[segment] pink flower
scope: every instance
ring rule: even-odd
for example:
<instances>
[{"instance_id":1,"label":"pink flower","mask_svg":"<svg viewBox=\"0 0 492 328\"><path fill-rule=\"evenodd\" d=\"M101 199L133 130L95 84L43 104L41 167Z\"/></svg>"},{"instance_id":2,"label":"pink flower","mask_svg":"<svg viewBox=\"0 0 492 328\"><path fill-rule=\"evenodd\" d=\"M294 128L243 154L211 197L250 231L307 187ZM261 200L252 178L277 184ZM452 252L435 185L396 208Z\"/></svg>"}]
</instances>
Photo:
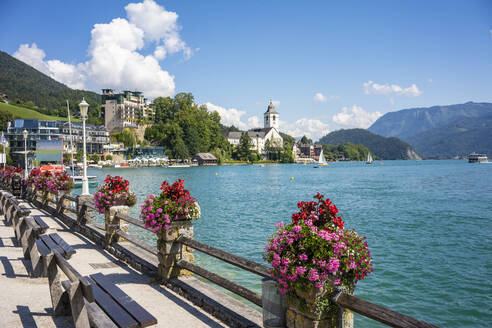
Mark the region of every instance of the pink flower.
<instances>
[{"instance_id":1,"label":"pink flower","mask_svg":"<svg viewBox=\"0 0 492 328\"><path fill-rule=\"evenodd\" d=\"M340 285L341 281L341 279L337 279L334 281L334 285L338 285L336 286Z\"/></svg>"},{"instance_id":2,"label":"pink flower","mask_svg":"<svg viewBox=\"0 0 492 328\"><path fill-rule=\"evenodd\" d=\"M306 268L301 266L297 266L299 267L296 267L296 272L298 275L302 275L306 272Z\"/></svg>"},{"instance_id":3,"label":"pink flower","mask_svg":"<svg viewBox=\"0 0 492 328\"><path fill-rule=\"evenodd\" d=\"M307 255L303 253L304 254L300 254L299 256L299 260L304 261L308 260L308 256Z\"/></svg>"},{"instance_id":4,"label":"pink flower","mask_svg":"<svg viewBox=\"0 0 492 328\"><path fill-rule=\"evenodd\" d=\"M302 227L298 225L295 225L292 230L297 233L301 231L302 229Z\"/></svg>"},{"instance_id":5,"label":"pink flower","mask_svg":"<svg viewBox=\"0 0 492 328\"><path fill-rule=\"evenodd\" d=\"M335 258L330 258L327 268L330 273L336 273L338 271L339 265L339 259Z\"/></svg>"}]
</instances>

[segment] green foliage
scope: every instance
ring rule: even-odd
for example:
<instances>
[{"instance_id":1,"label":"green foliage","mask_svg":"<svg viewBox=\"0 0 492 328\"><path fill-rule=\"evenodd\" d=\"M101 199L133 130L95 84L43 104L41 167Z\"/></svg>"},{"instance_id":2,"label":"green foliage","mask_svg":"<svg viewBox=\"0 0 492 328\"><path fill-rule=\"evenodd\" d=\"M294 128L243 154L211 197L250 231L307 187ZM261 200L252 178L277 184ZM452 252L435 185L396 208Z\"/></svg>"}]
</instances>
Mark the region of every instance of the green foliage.
<instances>
[{"instance_id":1,"label":"green foliage","mask_svg":"<svg viewBox=\"0 0 492 328\"><path fill-rule=\"evenodd\" d=\"M199 152L209 152L214 150L218 153L222 153L224 158L228 158L230 153L230 145L221 133L220 116L215 112L209 112L205 106L198 106L194 101L192 93L179 93L174 98L166 97L167 98L160 97L155 99L153 105L156 124L146 129L144 138L154 144L166 147L166 154L172 158L186 159Z\"/></svg>"},{"instance_id":2,"label":"green foliage","mask_svg":"<svg viewBox=\"0 0 492 328\"><path fill-rule=\"evenodd\" d=\"M367 159L367 156L370 151L368 148L361 144L355 144L347 142L339 145L329 145L323 144L323 151L326 158L330 160L334 160L338 159L341 154L345 159L357 161L363 161Z\"/></svg>"},{"instance_id":3,"label":"green foliage","mask_svg":"<svg viewBox=\"0 0 492 328\"><path fill-rule=\"evenodd\" d=\"M241 136L239 145L237 147L237 159L245 161L252 161L249 159L253 159L251 148L253 144L251 138L246 133Z\"/></svg>"},{"instance_id":4,"label":"green foliage","mask_svg":"<svg viewBox=\"0 0 492 328\"><path fill-rule=\"evenodd\" d=\"M9 103L15 105L24 105L30 107L43 114L65 117L67 116L66 105L66 100L68 99L72 113L78 112L78 105L84 96L89 105L88 122L94 124L101 124L100 113L100 104L101 98L99 94L93 92L80 90L74 90L58 82L38 71L32 67L14 58L8 54L0 51L0 80L1 92L7 94L9 98Z\"/></svg>"},{"instance_id":5,"label":"green foliage","mask_svg":"<svg viewBox=\"0 0 492 328\"><path fill-rule=\"evenodd\" d=\"M343 130L344 129L332 132L320 139L318 143L322 144L339 145L346 142L357 144L361 144L365 146L376 156L384 160L413 159L417 156L412 147L408 144L396 138L386 138L372 133L363 129L351 129Z\"/></svg>"},{"instance_id":6,"label":"green foliage","mask_svg":"<svg viewBox=\"0 0 492 328\"><path fill-rule=\"evenodd\" d=\"M100 156L97 154L93 154L90 156L90 160L96 163L98 163L100 160Z\"/></svg>"},{"instance_id":7,"label":"green foliage","mask_svg":"<svg viewBox=\"0 0 492 328\"><path fill-rule=\"evenodd\" d=\"M108 154L105 156L105 160L112 160L113 158L114 157L110 154Z\"/></svg>"},{"instance_id":8,"label":"green foliage","mask_svg":"<svg viewBox=\"0 0 492 328\"><path fill-rule=\"evenodd\" d=\"M116 132L110 137L111 141L123 143L125 147L135 147L137 144L137 136L134 130L129 128L125 128L124 130L120 132Z\"/></svg>"},{"instance_id":9,"label":"green foliage","mask_svg":"<svg viewBox=\"0 0 492 328\"><path fill-rule=\"evenodd\" d=\"M77 162L82 162L83 160L83 150L78 150L76 154L75 158Z\"/></svg>"},{"instance_id":10,"label":"green foliage","mask_svg":"<svg viewBox=\"0 0 492 328\"><path fill-rule=\"evenodd\" d=\"M6 131L7 129L8 122L12 121L14 117L12 113L7 111L1 111L2 106L1 108L0 106L0 130L2 131Z\"/></svg>"},{"instance_id":11,"label":"green foliage","mask_svg":"<svg viewBox=\"0 0 492 328\"><path fill-rule=\"evenodd\" d=\"M312 140L313 139L307 138L305 135L301 138L300 143L303 144L311 144L313 143Z\"/></svg>"}]
</instances>

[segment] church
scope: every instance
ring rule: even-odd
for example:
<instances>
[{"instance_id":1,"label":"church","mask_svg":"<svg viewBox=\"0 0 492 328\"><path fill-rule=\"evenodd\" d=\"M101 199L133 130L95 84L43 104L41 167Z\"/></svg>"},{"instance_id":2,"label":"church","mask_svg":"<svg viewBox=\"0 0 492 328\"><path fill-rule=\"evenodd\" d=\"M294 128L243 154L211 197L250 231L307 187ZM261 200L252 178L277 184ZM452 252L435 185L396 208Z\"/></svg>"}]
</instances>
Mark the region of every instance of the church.
<instances>
[{"instance_id":1,"label":"church","mask_svg":"<svg viewBox=\"0 0 492 328\"><path fill-rule=\"evenodd\" d=\"M283 139L279 132L279 113L275 110L275 106L273 104L271 99L264 116L264 128L257 128L251 129L245 132L229 132L226 137L229 142L234 146L239 144L241 136L246 132L252 141L252 145L251 150L256 150L260 154L265 155L264 149L266 141L270 139L270 143L274 143L283 146Z\"/></svg>"}]
</instances>

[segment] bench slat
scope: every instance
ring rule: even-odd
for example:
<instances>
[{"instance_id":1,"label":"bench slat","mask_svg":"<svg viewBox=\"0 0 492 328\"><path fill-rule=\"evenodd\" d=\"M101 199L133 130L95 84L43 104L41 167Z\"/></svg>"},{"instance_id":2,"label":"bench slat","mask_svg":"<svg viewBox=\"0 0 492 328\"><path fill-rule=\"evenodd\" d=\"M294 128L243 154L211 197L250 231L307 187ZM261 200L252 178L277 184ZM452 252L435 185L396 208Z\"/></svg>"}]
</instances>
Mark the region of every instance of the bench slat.
<instances>
[{"instance_id":1,"label":"bench slat","mask_svg":"<svg viewBox=\"0 0 492 328\"><path fill-rule=\"evenodd\" d=\"M50 254L51 252L41 240L37 239L35 240L36 246L39 252L42 256L46 256Z\"/></svg>"},{"instance_id":2,"label":"bench slat","mask_svg":"<svg viewBox=\"0 0 492 328\"><path fill-rule=\"evenodd\" d=\"M65 253L67 258L69 258L74 254L76 253L75 249L67 243L56 233L53 233L48 235L53 241L63 249Z\"/></svg>"},{"instance_id":3,"label":"bench slat","mask_svg":"<svg viewBox=\"0 0 492 328\"><path fill-rule=\"evenodd\" d=\"M120 327L136 328L139 327L138 322L129 314L105 292L95 283L91 285L96 302L105 313Z\"/></svg>"},{"instance_id":4,"label":"bench slat","mask_svg":"<svg viewBox=\"0 0 492 328\"><path fill-rule=\"evenodd\" d=\"M157 319L148 312L128 295L115 285L106 277L100 273L89 275L106 293L110 294L112 298L134 317L139 323L141 327L145 327L157 324Z\"/></svg>"},{"instance_id":5,"label":"bench slat","mask_svg":"<svg viewBox=\"0 0 492 328\"><path fill-rule=\"evenodd\" d=\"M44 233L49 227L42 219L39 215L34 215L36 216L33 216L36 222L43 230Z\"/></svg>"},{"instance_id":6,"label":"bench slat","mask_svg":"<svg viewBox=\"0 0 492 328\"><path fill-rule=\"evenodd\" d=\"M63 256L65 255L65 254L62 248L57 245L49 236L45 235L41 235L40 237L41 239L46 245L49 249L56 251Z\"/></svg>"}]
</instances>

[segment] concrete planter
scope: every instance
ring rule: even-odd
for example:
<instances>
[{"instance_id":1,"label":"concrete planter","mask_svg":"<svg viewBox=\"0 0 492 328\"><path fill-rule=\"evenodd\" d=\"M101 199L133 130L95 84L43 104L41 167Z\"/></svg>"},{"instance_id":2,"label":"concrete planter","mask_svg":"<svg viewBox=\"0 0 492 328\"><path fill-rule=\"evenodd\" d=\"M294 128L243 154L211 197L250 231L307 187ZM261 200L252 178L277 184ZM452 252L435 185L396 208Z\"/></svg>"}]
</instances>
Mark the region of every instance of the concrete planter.
<instances>
[{"instance_id":1,"label":"concrete planter","mask_svg":"<svg viewBox=\"0 0 492 328\"><path fill-rule=\"evenodd\" d=\"M105 219L106 241L109 244L120 241L120 237L115 233L118 229L124 232L128 232L129 226L128 222L121 222L121 220L115 217L117 213L127 215L129 214L129 207L125 205L116 205L111 207L105 211ZM122 200L125 202L126 204L126 200Z\"/></svg>"},{"instance_id":2,"label":"concrete planter","mask_svg":"<svg viewBox=\"0 0 492 328\"><path fill-rule=\"evenodd\" d=\"M328 292L324 289L312 288L310 292L296 291L296 297L287 297L287 307L286 318L287 328L337 328L338 319L340 315L338 307L333 307L333 309L328 312L318 313L316 311L316 301L321 297L327 296ZM343 311L343 328L353 328L353 313L345 308Z\"/></svg>"},{"instance_id":3,"label":"concrete planter","mask_svg":"<svg viewBox=\"0 0 492 328\"><path fill-rule=\"evenodd\" d=\"M59 190L56 195L57 205L59 200L60 199L65 195L67 196L71 196L71 190ZM71 201L67 199L64 199L62 205L65 207L72 207Z\"/></svg>"},{"instance_id":4,"label":"concrete planter","mask_svg":"<svg viewBox=\"0 0 492 328\"><path fill-rule=\"evenodd\" d=\"M194 235L192 220L187 219L185 220L177 220L171 222L169 230L165 230L157 232L157 247L159 252L158 257L159 262L158 271L158 275L163 281L182 276L190 276L192 273L177 266L176 262L180 259L193 263L194 260L193 249L176 242L177 237L181 235L192 239Z\"/></svg>"}]
</instances>

